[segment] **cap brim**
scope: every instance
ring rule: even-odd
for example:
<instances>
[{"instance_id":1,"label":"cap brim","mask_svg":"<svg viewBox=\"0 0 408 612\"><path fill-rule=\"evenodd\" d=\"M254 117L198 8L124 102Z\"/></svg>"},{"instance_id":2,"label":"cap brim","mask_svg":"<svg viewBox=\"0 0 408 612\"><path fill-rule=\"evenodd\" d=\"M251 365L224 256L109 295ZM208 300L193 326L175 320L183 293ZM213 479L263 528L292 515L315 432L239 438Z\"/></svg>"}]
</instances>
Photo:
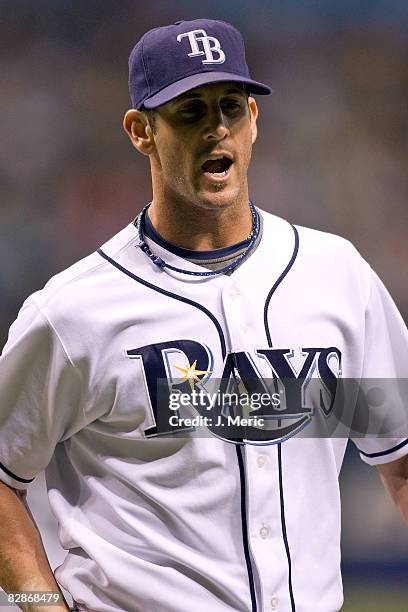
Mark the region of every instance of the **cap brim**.
<instances>
[{"instance_id":1,"label":"cap brim","mask_svg":"<svg viewBox=\"0 0 408 612\"><path fill-rule=\"evenodd\" d=\"M186 77L164 88L160 91L153 95L143 101L143 106L148 109L152 109L166 103L184 93L190 90L203 85L219 82L241 82L248 86L249 91L256 94L267 95L271 93L271 88L264 84L242 76L226 72L214 72L208 71Z\"/></svg>"}]
</instances>

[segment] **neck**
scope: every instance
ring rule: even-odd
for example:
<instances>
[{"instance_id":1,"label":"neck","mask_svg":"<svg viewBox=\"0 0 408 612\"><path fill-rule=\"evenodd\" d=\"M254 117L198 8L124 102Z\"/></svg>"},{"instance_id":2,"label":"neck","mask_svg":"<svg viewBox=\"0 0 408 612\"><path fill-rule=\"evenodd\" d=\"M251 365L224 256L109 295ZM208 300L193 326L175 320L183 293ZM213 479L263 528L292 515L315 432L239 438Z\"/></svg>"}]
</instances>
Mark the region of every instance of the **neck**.
<instances>
[{"instance_id":1,"label":"neck","mask_svg":"<svg viewBox=\"0 0 408 612\"><path fill-rule=\"evenodd\" d=\"M229 246L237 243L246 239L252 230L252 215L248 203L248 195L247 190L245 195L236 202L227 206L210 208L199 207L181 199L174 200L170 198L165 200L158 198L154 198L149 208L148 214L151 222L156 231L167 241L182 248L193 250L212 250Z\"/></svg>"}]
</instances>

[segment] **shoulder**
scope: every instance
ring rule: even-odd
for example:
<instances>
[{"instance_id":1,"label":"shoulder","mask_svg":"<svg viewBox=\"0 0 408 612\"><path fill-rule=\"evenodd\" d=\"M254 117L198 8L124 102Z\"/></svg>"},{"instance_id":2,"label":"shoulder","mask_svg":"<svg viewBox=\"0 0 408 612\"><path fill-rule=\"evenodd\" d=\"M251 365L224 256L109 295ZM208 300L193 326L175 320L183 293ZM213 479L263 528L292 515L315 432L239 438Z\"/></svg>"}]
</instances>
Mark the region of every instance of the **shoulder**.
<instances>
[{"instance_id":1,"label":"shoulder","mask_svg":"<svg viewBox=\"0 0 408 612\"><path fill-rule=\"evenodd\" d=\"M291 241L296 255L293 267L293 272L297 272L305 278L318 282L323 280L327 286L337 284L353 285L360 290L363 299L368 299L373 271L369 264L361 255L352 242L345 238L335 234L298 225L292 224L287 221L268 212L261 211L264 222L265 235L269 241Z\"/></svg>"},{"instance_id":2,"label":"shoulder","mask_svg":"<svg viewBox=\"0 0 408 612\"><path fill-rule=\"evenodd\" d=\"M113 298L117 289L119 293L123 275L115 274L114 268L96 251L51 278L43 288L30 296L24 304L21 312L31 310L34 316L39 313L48 326L60 336L67 339L67 344L72 344L71 339L89 335L92 331L93 322L99 318L102 310L108 312L112 305L109 300ZM119 257L131 250L137 239L137 235L133 225L129 224L102 246L103 251L112 257Z\"/></svg>"},{"instance_id":3,"label":"shoulder","mask_svg":"<svg viewBox=\"0 0 408 612\"><path fill-rule=\"evenodd\" d=\"M367 262L363 258L352 243L345 238L335 234L315 229L293 224L282 218L265 211L261 210L266 236L271 240L291 239L298 242L299 255L313 258L322 256L337 257L345 258L356 264L360 264L364 267L368 266Z\"/></svg>"},{"instance_id":4,"label":"shoulder","mask_svg":"<svg viewBox=\"0 0 408 612\"><path fill-rule=\"evenodd\" d=\"M340 255L361 262L365 261L351 242L345 238L335 234L311 228L293 224L282 218L265 211L260 211L264 222L265 231L270 234L274 233L274 239L279 239L279 235L283 232L289 236L298 236L299 247L302 251L302 255L319 256L323 254L335 256Z\"/></svg>"},{"instance_id":5,"label":"shoulder","mask_svg":"<svg viewBox=\"0 0 408 612\"><path fill-rule=\"evenodd\" d=\"M110 267L104 258L95 251L54 276L48 281L45 287L31 296L42 310L53 310L67 300L90 298L98 283L104 282L104 276L110 271ZM113 257L117 257L132 246L136 239L136 233L133 224L130 224L101 246L103 251Z\"/></svg>"}]
</instances>

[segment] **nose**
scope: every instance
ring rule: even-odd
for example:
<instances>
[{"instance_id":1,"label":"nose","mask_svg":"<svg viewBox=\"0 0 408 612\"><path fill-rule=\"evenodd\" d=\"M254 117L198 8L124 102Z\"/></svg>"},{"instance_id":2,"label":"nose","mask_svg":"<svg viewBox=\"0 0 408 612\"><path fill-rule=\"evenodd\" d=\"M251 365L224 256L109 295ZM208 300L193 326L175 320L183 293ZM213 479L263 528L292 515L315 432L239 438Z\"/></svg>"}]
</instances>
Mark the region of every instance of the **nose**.
<instances>
[{"instance_id":1,"label":"nose","mask_svg":"<svg viewBox=\"0 0 408 612\"><path fill-rule=\"evenodd\" d=\"M204 132L204 139L209 141L213 140L218 142L224 139L228 135L230 131L228 122L228 118L224 114L220 106L218 104L208 110L207 117L207 121L206 126Z\"/></svg>"}]
</instances>

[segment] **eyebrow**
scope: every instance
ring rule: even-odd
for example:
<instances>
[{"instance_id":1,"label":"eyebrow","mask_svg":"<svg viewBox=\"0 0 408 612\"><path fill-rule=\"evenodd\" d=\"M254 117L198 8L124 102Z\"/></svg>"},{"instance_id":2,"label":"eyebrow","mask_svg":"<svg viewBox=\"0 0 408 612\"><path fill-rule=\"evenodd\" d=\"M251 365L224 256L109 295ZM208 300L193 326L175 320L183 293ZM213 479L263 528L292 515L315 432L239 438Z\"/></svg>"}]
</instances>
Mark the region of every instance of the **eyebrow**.
<instances>
[{"instance_id":1,"label":"eyebrow","mask_svg":"<svg viewBox=\"0 0 408 612\"><path fill-rule=\"evenodd\" d=\"M202 98L203 96L202 92L196 91L198 92L187 92L184 94L180 95L176 100L181 102L185 100L197 98ZM232 87L222 93L225 95L237 93L241 93L245 94L245 90L237 87Z\"/></svg>"}]
</instances>

